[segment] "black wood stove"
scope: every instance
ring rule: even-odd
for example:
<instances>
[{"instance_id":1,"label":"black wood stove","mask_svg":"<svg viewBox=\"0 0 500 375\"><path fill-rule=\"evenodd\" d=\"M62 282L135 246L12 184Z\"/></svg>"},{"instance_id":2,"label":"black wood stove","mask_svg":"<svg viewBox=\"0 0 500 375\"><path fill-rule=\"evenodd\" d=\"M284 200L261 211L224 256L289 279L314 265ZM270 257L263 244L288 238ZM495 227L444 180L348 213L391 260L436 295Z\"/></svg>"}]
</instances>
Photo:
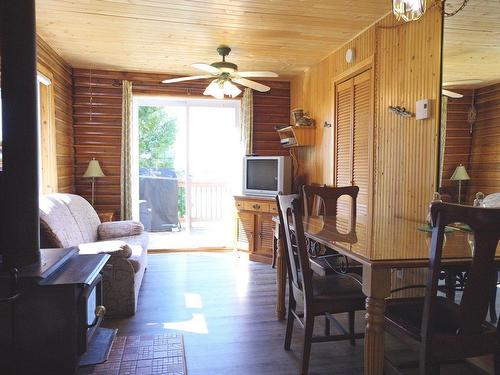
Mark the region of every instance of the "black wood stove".
<instances>
[{"instance_id":1,"label":"black wood stove","mask_svg":"<svg viewBox=\"0 0 500 375\"><path fill-rule=\"evenodd\" d=\"M75 372L81 355L86 352L90 342L105 313L105 309L101 305L101 271L110 255L103 254L93 255L79 255L76 248L68 249L47 249L41 251L41 260L39 264L21 268L17 275L10 271L0 269L0 305L0 357L2 357L0 373L25 374L71 374Z\"/></svg>"}]
</instances>

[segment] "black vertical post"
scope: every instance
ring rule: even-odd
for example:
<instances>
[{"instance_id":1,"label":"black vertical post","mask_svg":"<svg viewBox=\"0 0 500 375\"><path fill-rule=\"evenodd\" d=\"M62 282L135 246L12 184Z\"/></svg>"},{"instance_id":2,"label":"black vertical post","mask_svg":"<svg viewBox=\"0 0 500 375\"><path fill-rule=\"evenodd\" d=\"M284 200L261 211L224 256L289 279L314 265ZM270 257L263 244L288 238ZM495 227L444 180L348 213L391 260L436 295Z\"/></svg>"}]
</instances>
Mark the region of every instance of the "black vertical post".
<instances>
[{"instance_id":1,"label":"black vertical post","mask_svg":"<svg viewBox=\"0 0 500 375\"><path fill-rule=\"evenodd\" d=\"M35 0L1 0L1 67L3 146L3 163L1 201L2 231L1 244L4 261L7 265L20 267L34 263L40 260L39 240L38 157L39 152L38 133L36 53Z\"/></svg>"}]
</instances>

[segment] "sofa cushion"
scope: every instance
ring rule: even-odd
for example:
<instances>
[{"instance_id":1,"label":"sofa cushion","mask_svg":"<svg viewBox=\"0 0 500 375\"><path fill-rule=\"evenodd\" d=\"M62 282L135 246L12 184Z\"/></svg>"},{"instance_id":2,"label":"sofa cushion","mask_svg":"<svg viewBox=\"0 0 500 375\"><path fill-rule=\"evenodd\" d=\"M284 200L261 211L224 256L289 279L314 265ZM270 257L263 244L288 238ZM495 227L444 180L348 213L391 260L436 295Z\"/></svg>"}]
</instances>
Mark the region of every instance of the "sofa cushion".
<instances>
[{"instance_id":1,"label":"sofa cushion","mask_svg":"<svg viewBox=\"0 0 500 375\"><path fill-rule=\"evenodd\" d=\"M137 221L128 220L126 221L106 222L99 225L98 228L98 236L100 240L104 240L113 239L120 237L140 235L144 230L143 224Z\"/></svg>"},{"instance_id":2,"label":"sofa cushion","mask_svg":"<svg viewBox=\"0 0 500 375\"><path fill-rule=\"evenodd\" d=\"M79 226L73 215L64 201L65 194L52 194L40 197L39 206L40 219L42 235L46 241L51 242L46 246L64 248L70 247L85 242L80 230Z\"/></svg>"},{"instance_id":3,"label":"sofa cushion","mask_svg":"<svg viewBox=\"0 0 500 375\"><path fill-rule=\"evenodd\" d=\"M78 244L79 254L98 254L103 253L111 255L112 257L116 257L129 258L132 254L132 249L126 242L122 241L99 241L97 242Z\"/></svg>"},{"instance_id":4,"label":"sofa cushion","mask_svg":"<svg viewBox=\"0 0 500 375\"><path fill-rule=\"evenodd\" d=\"M98 241L97 229L101 222L95 210L89 202L81 196L72 194L61 194L64 202L68 207L76 221L82 236L84 243Z\"/></svg>"}]
</instances>

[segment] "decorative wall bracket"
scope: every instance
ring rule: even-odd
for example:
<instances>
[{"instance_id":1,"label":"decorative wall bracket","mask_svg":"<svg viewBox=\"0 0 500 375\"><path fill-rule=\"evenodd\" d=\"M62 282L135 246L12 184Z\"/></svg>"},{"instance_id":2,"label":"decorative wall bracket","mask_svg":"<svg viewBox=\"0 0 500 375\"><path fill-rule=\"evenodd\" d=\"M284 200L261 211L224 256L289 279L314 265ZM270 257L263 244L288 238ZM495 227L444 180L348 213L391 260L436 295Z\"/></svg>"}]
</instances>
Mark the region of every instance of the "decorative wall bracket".
<instances>
[{"instance_id":1,"label":"decorative wall bracket","mask_svg":"<svg viewBox=\"0 0 500 375\"><path fill-rule=\"evenodd\" d=\"M389 106L388 108L390 112L403 117L412 117L413 115L411 112L407 111L405 107L397 106Z\"/></svg>"}]
</instances>

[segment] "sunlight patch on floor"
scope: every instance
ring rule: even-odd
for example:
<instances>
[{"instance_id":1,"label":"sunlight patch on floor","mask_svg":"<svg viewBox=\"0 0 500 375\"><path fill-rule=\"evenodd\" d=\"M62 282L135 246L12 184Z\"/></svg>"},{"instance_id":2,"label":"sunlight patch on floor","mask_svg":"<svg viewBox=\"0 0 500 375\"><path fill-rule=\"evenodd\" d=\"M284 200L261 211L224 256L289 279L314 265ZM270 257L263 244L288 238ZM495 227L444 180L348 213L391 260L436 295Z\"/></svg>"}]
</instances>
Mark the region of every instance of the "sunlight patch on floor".
<instances>
[{"instance_id":1,"label":"sunlight patch on floor","mask_svg":"<svg viewBox=\"0 0 500 375\"><path fill-rule=\"evenodd\" d=\"M204 314L198 313L192 313L192 319L186 321L176 322L168 322L162 323L164 329L175 330L175 331L186 332L201 334L208 334L208 328L206 320Z\"/></svg>"},{"instance_id":2,"label":"sunlight patch on floor","mask_svg":"<svg viewBox=\"0 0 500 375\"><path fill-rule=\"evenodd\" d=\"M249 284L250 276L249 265L248 261L242 260L240 258L236 264L235 273L235 284L236 292L238 297L246 297L248 293Z\"/></svg>"}]
</instances>

